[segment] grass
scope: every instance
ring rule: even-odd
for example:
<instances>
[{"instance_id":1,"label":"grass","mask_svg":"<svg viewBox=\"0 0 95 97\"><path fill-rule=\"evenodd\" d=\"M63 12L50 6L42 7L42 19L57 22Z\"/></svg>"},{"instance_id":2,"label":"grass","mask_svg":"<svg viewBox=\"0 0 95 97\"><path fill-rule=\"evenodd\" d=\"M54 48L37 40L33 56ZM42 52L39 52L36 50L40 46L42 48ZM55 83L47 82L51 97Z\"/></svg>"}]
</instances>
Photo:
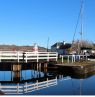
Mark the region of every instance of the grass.
<instances>
[{"instance_id":1,"label":"grass","mask_svg":"<svg viewBox=\"0 0 95 97\"><path fill-rule=\"evenodd\" d=\"M95 64L95 62L93 61L83 60L77 61L72 63L72 60L70 58L69 63L69 64L76 65L85 66L87 65L91 65ZM62 63L62 59L60 57L57 62L58 64L68 64L68 59L66 58L65 57L63 63Z\"/></svg>"},{"instance_id":2,"label":"grass","mask_svg":"<svg viewBox=\"0 0 95 97\"><path fill-rule=\"evenodd\" d=\"M77 61L79 62L75 62L72 64L82 65L83 66L95 64L95 62L93 61Z\"/></svg>"}]
</instances>

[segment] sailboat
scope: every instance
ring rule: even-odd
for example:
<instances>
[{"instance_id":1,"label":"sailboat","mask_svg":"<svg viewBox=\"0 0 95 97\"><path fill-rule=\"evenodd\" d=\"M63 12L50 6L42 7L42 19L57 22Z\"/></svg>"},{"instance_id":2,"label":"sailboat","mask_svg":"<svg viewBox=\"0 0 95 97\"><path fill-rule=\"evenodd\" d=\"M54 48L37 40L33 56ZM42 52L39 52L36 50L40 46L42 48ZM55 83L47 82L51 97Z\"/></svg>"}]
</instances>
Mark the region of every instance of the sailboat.
<instances>
[{"instance_id":1,"label":"sailboat","mask_svg":"<svg viewBox=\"0 0 95 97\"><path fill-rule=\"evenodd\" d=\"M81 7L80 7L80 10L75 28L75 31L73 36L72 47L73 47L74 53L76 51L77 54L81 54L81 47L83 46L83 10L84 10L84 0L81 0ZM79 34L81 35L81 39L75 42L75 36L77 32L78 25L81 20L81 25L80 26L81 26L81 30ZM74 47L74 45L76 46ZM76 44L76 45L75 45Z\"/></svg>"}]
</instances>

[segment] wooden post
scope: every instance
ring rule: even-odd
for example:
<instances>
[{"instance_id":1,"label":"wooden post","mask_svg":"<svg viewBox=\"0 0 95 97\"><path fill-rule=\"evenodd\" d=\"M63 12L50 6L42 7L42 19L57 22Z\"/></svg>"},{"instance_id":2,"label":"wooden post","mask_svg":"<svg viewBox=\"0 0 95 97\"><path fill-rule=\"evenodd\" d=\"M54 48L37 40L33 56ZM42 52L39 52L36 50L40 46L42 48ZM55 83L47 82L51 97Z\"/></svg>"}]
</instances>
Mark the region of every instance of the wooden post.
<instances>
[{"instance_id":1,"label":"wooden post","mask_svg":"<svg viewBox=\"0 0 95 97\"><path fill-rule=\"evenodd\" d=\"M45 63L44 66L44 68L47 68L47 63Z\"/></svg>"},{"instance_id":2,"label":"wooden post","mask_svg":"<svg viewBox=\"0 0 95 97\"><path fill-rule=\"evenodd\" d=\"M13 67L12 70L15 71L20 71L21 69L21 64L13 64L12 67Z\"/></svg>"},{"instance_id":3,"label":"wooden post","mask_svg":"<svg viewBox=\"0 0 95 97\"><path fill-rule=\"evenodd\" d=\"M13 64L11 64L11 81L13 81Z\"/></svg>"},{"instance_id":4,"label":"wooden post","mask_svg":"<svg viewBox=\"0 0 95 97\"><path fill-rule=\"evenodd\" d=\"M39 69L41 72L41 63L39 63Z\"/></svg>"}]
</instances>

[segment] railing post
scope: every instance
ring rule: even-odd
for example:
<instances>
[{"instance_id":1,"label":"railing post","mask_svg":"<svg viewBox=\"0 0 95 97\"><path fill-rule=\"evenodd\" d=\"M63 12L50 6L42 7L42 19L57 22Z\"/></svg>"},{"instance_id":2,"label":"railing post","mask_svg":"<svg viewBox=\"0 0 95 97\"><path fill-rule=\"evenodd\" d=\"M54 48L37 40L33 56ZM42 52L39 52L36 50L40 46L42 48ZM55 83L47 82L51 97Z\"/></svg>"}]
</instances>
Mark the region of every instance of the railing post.
<instances>
[{"instance_id":1,"label":"railing post","mask_svg":"<svg viewBox=\"0 0 95 97\"><path fill-rule=\"evenodd\" d=\"M74 59L74 63L76 58L76 57L77 56L73 55Z\"/></svg>"},{"instance_id":2,"label":"railing post","mask_svg":"<svg viewBox=\"0 0 95 97\"><path fill-rule=\"evenodd\" d=\"M69 54L68 56L68 64L69 62Z\"/></svg>"},{"instance_id":3,"label":"railing post","mask_svg":"<svg viewBox=\"0 0 95 97\"><path fill-rule=\"evenodd\" d=\"M23 62L24 64L25 56L25 52L22 53Z\"/></svg>"},{"instance_id":4,"label":"railing post","mask_svg":"<svg viewBox=\"0 0 95 97\"><path fill-rule=\"evenodd\" d=\"M0 84L0 91L1 89L1 82Z\"/></svg>"},{"instance_id":5,"label":"railing post","mask_svg":"<svg viewBox=\"0 0 95 97\"><path fill-rule=\"evenodd\" d=\"M72 56L72 64L73 62L73 54Z\"/></svg>"},{"instance_id":6,"label":"railing post","mask_svg":"<svg viewBox=\"0 0 95 97\"><path fill-rule=\"evenodd\" d=\"M38 79L36 82L36 88L38 91Z\"/></svg>"},{"instance_id":7,"label":"railing post","mask_svg":"<svg viewBox=\"0 0 95 97\"><path fill-rule=\"evenodd\" d=\"M37 53L37 64L39 61L39 56L37 51L36 55Z\"/></svg>"},{"instance_id":8,"label":"railing post","mask_svg":"<svg viewBox=\"0 0 95 97\"><path fill-rule=\"evenodd\" d=\"M63 58L63 54L62 57L62 64L64 62Z\"/></svg>"},{"instance_id":9,"label":"railing post","mask_svg":"<svg viewBox=\"0 0 95 97\"><path fill-rule=\"evenodd\" d=\"M86 56L86 62L87 60L87 54Z\"/></svg>"},{"instance_id":10,"label":"railing post","mask_svg":"<svg viewBox=\"0 0 95 97\"><path fill-rule=\"evenodd\" d=\"M58 60L58 54L56 52L56 63Z\"/></svg>"},{"instance_id":11,"label":"railing post","mask_svg":"<svg viewBox=\"0 0 95 97\"><path fill-rule=\"evenodd\" d=\"M27 53L25 53L26 57L26 64L27 62Z\"/></svg>"},{"instance_id":12,"label":"railing post","mask_svg":"<svg viewBox=\"0 0 95 97\"><path fill-rule=\"evenodd\" d=\"M19 52L17 52L17 59L19 63Z\"/></svg>"},{"instance_id":13,"label":"railing post","mask_svg":"<svg viewBox=\"0 0 95 97\"><path fill-rule=\"evenodd\" d=\"M49 86L48 79L47 77L47 88Z\"/></svg>"},{"instance_id":14,"label":"railing post","mask_svg":"<svg viewBox=\"0 0 95 97\"><path fill-rule=\"evenodd\" d=\"M0 63L1 61L1 51L0 53Z\"/></svg>"},{"instance_id":15,"label":"railing post","mask_svg":"<svg viewBox=\"0 0 95 97\"><path fill-rule=\"evenodd\" d=\"M24 93L24 83L22 87L23 89L23 95Z\"/></svg>"},{"instance_id":16,"label":"railing post","mask_svg":"<svg viewBox=\"0 0 95 97\"><path fill-rule=\"evenodd\" d=\"M80 54L79 56L79 62L80 60Z\"/></svg>"},{"instance_id":17,"label":"railing post","mask_svg":"<svg viewBox=\"0 0 95 97\"><path fill-rule=\"evenodd\" d=\"M47 62L49 62L49 51L47 54Z\"/></svg>"},{"instance_id":18,"label":"railing post","mask_svg":"<svg viewBox=\"0 0 95 97\"><path fill-rule=\"evenodd\" d=\"M37 61L37 72L39 68L39 63Z\"/></svg>"},{"instance_id":19,"label":"railing post","mask_svg":"<svg viewBox=\"0 0 95 97\"><path fill-rule=\"evenodd\" d=\"M17 85L17 94L19 94L19 82Z\"/></svg>"},{"instance_id":20,"label":"railing post","mask_svg":"<svg viewBox=\"0 0 95 97\"><path fill-rule=\"evenodd\" d=\"M26 94L27 92L27 81L25 84Z\"/></svg>"},{"instance_id":21,"label":"railing post","mask_svg":"<svg viewBox=\"0 0 95 97\"><path fill-rule=\"evenodd\" d=\"M57 75L55 79L56 81L56 86L57 84Z\"/></svg>"}]
</instances>

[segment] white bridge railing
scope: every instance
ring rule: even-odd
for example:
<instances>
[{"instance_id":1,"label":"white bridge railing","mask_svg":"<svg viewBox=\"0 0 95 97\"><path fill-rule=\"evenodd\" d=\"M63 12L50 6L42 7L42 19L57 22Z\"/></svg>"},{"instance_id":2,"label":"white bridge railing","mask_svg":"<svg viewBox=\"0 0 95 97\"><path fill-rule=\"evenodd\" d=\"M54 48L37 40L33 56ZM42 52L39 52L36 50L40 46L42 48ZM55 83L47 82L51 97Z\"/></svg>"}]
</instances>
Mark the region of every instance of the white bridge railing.
<instances>
[{"instance_id":1,"label":"white bridge railing","mask_svg":"<svg viewBox=\"0 0 95 97\"><path fill-rule=\"evenodd\" d=\"M62 55L59 57L63 60L61 60L63 64L64 62L64 58L67 58L67 63L69 63L71 59L71 61L72 63L77 61L78 60L84 59L84 57L87 61L87 56L89 55Z\"/></svg>"},{"instance_id":2,"label":"white bridge railing","mask_svg":"<svg viewBox=\"0 0 95 97\"><path fill-rule=\"evenodd\" d=\"M36 62L40 62L38 61L44 59L48 61L51 59L55 59L57 62L58 54L57 52L29 52L15 51L0 51L0 62L3 60L16 60L18 62L22 61L20 60L25 60L26 64L30 59L30 61L35 60Z\"/></svg>"},{"instance_id":3,"label":"white bridge railing","mask_svg":"<svg viewBox=\"0 0 95 97\"><path fill-rule=\"evenodd\" d=\"M38 90L49 87L56 85L57 85L57 78L49 80L47 79L46 81L40 82L37 81L36 83L32 83L31 85L31 83L27 83L27 81L25 84L21 85L19 83L16 85L0 85L0 90L6 94L22 94L27 93Z\"/></svg>"}]
</instances>

